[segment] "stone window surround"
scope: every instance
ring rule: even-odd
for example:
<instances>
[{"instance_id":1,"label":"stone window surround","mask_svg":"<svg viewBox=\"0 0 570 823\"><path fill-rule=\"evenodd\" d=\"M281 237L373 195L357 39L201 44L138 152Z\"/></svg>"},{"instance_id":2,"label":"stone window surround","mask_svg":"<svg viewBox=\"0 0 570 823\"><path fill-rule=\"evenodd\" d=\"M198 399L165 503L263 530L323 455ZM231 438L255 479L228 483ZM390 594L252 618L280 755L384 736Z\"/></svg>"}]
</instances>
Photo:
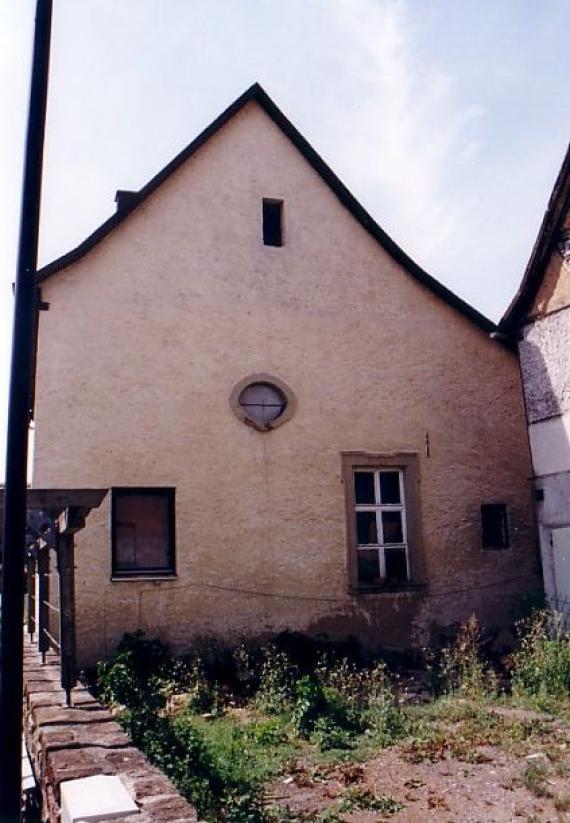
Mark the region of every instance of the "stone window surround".
<instances>
[{"instance_id":1,"label":"stone window surround","mask_svg":"<svg viewBox=\"0 0 570 823\"><path fill-rule=\"evenodd\" d=\"M280 426L291 419L297 408L297 399L291 388L281 379L269 373L261 372L250 374L238 381L232 389L229 400L230 406L235 416L244 423L261 432L268 432ZM263 424L249 416L244 408L240 405L239 399L242 392L246 387L255 383L265 383L275 386L284 396L286 403L284 410L276 419Z\"/></svg>"},{"instance_id":2,"label":"stone window surround","mask_svg":"<svg viewBox=\"0 0 570 823\"><path fill-rule=\"evenodd\" d=\"M348 586L350 594L379 593L413 590L424 587L425 574L421 538L421 519L419 485L420 481L419 468L419 455L415 452L395 452L373 453L358 451L341 452L342 474L345 492L345 506L347 549ZM353 477L354 471L367 468L371 470L400 469L403 473L404 491L406 503L406 517L408 541L408 557L410 578L408 582L390 586L386 585L376 586L361 584L358 579L356 524L355 512L356 506Z\"/></svg>"}]
</instances>

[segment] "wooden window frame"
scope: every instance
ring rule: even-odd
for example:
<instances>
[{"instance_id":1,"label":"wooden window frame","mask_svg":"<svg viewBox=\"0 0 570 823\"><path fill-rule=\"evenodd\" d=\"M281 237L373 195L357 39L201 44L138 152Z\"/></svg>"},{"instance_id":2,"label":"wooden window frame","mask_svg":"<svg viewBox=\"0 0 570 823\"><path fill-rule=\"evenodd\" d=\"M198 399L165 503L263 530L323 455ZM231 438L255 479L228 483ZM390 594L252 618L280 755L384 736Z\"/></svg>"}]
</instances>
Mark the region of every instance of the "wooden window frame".
<instances>
[{"instance_id":1,"label":"wooden window frame","mask_svg":"<svg viewBox=\"0 0 570 823\"><path fill-rule=\"evenodd\" d=\"M380 453L352 452L341 453L343 481L345 490L346 533L347 535L347 560L349 592L358 594L368 592L385 592L414 589L424 586L425 570L420 529L421 520L419 486L419 455L414 452ZM365 509L384 510L400 510L403 514L403 535L406 546L406 553L408 580L395 584L372 585L361 583L358 578L358 546L356 526L356 511ZM357 504L355 499L354 478L355 471L375 471L375 484L379 481L377 472L399 470L400 474L400 494L402 503L397 505L367 504Z\"/></svg>"},{"instance_id":2,"label":"wooden window frame","mask_svg":"<svg viewBox=\"0 0 570 823\"><path fill-rule=\"evenodd\" d=\"M175 509L175 488L171 487L111 487L111 560L112 564L111 573L111 580L128 580L146 578L167 578L176 576ZM167 526L168 534L167 567L147 567L135 570L122 570L117 567L116 542L116 502L119 497L140 496L160 496L167 500Z\"/></svg>"}]
</instances>

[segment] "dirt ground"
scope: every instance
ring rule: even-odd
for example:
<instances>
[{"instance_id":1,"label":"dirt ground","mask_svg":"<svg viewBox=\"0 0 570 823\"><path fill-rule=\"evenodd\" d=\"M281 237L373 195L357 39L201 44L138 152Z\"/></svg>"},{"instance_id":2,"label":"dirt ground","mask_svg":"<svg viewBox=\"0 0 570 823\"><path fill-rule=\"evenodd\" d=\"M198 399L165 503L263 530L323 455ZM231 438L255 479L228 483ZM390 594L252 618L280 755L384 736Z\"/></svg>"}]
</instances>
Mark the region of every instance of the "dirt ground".
<instances>
[{"instance_id":1,"label":"dirt ground","mask_svg":"<svg viewBox=\"0 0 570 823\"><path fill-rule=\"evenodd\" d=\"M283 819L305 821L346 821L350 823L370 823L383 820L411 823L434 820L458 823L477 823L517 821L570 821L570 736L568 728L553 720L551 734L547 729L538 742L535 738L515 752L506 750L501 746L475 745L463 752L451 752L437 745L418 750L402 745L386 749L368 761L310 768L300 763L294 771L269 787L269 797L272 803L290 811Z\"/></svg>"}]
</instances>

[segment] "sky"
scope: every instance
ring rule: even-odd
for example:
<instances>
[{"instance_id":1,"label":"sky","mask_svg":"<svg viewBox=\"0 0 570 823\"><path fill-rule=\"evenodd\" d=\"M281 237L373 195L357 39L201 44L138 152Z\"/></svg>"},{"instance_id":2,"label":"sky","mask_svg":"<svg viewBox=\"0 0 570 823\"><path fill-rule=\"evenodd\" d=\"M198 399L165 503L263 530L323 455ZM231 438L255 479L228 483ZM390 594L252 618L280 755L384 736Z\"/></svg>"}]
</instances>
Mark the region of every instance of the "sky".
<instances>
[{"instance_id":1,"label":"sky","mask_svg":"<svg viewBox=\"0 0 570 823\"><path fill-rule=\"evenodd\" d=\"M113 212L116 189L138 189L254 81L258 81L382 227L421 266L493 320L499 320L519 284L570 136L570 0L312 0L54 0L54 12L39 259L43 265L76 245ZM3 197L0 212L0 459L3 466L12 307L11 285L15 277L21 183L35 5L34 0L0 0L0 184Z\"/></svg>"}]
</instances>

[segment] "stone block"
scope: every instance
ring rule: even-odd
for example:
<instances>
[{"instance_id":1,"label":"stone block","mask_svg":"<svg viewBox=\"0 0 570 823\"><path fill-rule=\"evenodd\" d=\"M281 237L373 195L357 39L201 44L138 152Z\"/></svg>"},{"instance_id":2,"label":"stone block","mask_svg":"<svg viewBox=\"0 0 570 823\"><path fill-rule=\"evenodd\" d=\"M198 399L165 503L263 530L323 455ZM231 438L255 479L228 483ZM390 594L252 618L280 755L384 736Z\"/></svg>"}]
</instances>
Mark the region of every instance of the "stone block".
<instances>
[{"instance_id":1,"label":"stone block","mask_svg":"<svg viewBox=\"0 0 570 823\"><path fill-rule=\"evenodd\" d=\"M90 708L71 708L56 706L37 707L35 714L35 722L43 727L52 725L87 724L113 721L113 714L108 710L103 708L99 705L95 704Z\"/></svg>"},{"instance_id":2,"label":"stone block","mask_svg":"<svg viewBox=\"0 0 570 823\"><path fill-rule=\"evenodd\" d=\"M106 763L101 754L101 749L93 747L91 748L54 750L48 753L46 759L45 780L57 787L62 781L100 774L113 774L114 770L111 764Z\"/></svg>"}]
</instances>

